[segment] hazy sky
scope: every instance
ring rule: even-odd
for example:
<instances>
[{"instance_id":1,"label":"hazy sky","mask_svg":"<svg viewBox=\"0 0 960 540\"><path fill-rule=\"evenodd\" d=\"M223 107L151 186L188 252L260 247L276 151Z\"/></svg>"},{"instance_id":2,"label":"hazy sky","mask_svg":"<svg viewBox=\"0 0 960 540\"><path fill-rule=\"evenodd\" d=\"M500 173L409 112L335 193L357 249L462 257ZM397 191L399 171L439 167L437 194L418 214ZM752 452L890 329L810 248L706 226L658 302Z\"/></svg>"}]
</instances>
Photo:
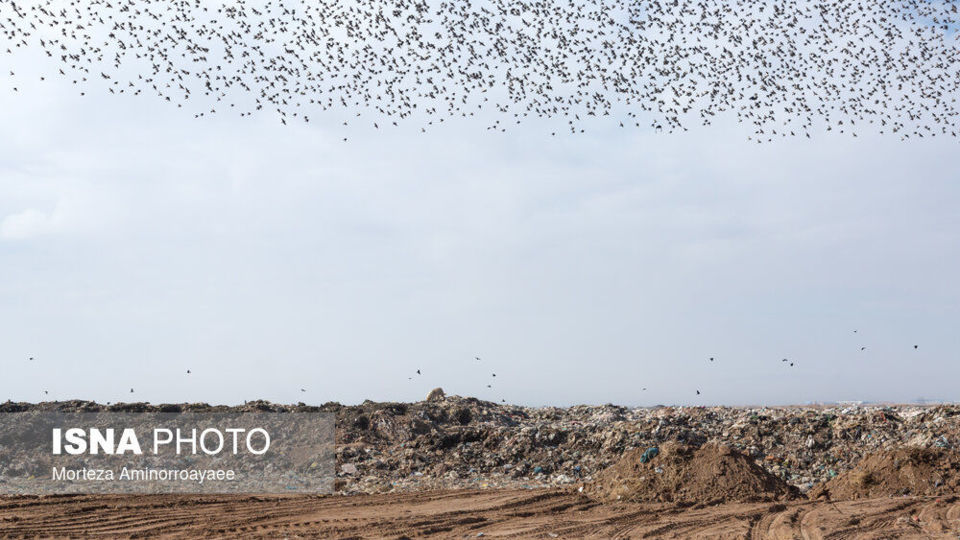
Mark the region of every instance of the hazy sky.
<instances>
[{"instance_id":1,"label":"hazy sky","mask_svg":"<svg viewBox=\"0 0 960 540\"><path fill-rule=\"evenodd\" d=\"M530 122L506 133L487 132L482 121L457 122L421 135L418 124L375 130L368 124L343 129L340 117L315 114L310 125L283 126L272 117L198 119L152 98L76 94L66 81L40 81L18 64L19 92L0 84L0 400L68 399L235 402L260 398L285 402L419 400L437 385L452 393L525 404L621 403L626 404L800 403L813 400L960 399L960 279L960 171L956 139L901 141L891 137L825 135L758 145L746 141L750 129L728 124L671 135L588 122L586 135L549 137L550 128Z\"/></svg>"}]
</instances>

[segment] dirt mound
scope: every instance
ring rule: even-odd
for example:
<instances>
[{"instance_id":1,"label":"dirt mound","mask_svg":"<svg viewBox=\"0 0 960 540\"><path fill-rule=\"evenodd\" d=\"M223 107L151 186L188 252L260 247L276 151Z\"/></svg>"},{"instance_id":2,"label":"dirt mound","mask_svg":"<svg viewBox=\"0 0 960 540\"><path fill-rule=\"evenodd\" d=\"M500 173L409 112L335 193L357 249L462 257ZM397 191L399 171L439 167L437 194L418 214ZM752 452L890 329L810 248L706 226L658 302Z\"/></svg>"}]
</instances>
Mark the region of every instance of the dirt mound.
<instances>
[{"instance_id":1,"label":"dirt mound","mask_svg":"<svg viewBox=\"0 0 960 540\"><path fill-rule=\"evenodd\" d=\"M796 488L764 470L749 458L727 446L706 444L698 448L690 445L669 442L659 447L643 448L626 452L618 462L597 475L597 480L583 490L593 498L605 502L665 502L713 504L723 502L783 501L797 498L801 495Z\"/></svg>"},{"instance_id":2,"label":"dirt mound","mask_svg":"<svg viewBox=\"0 0 960 540\"><path fill-rule=\"evenodd\" d=\"M698 448L676 443L667 443L661 446L629 451L615 464L597 475L596 481L585 488L585 493L602 502L670 502L701 503L774 501L787 500L799 497L798 490L761 468L749 458L728 447L715 444L707 444Z\"/></svg>"},{"instance_id":3,"label":"dirt mound","mask_svg":"<svg viewBox=\"0 0 960 540\"><path fill-rule=\"evenodd\" d=\"M960 452L936 448L927 449L906 447L875 453L867 456L851 470L813 489L809 494L811 498L826 497L835 500L847 500L908 495L915 496L935 496L960 493Z\"/></svg>"}]
</instances>

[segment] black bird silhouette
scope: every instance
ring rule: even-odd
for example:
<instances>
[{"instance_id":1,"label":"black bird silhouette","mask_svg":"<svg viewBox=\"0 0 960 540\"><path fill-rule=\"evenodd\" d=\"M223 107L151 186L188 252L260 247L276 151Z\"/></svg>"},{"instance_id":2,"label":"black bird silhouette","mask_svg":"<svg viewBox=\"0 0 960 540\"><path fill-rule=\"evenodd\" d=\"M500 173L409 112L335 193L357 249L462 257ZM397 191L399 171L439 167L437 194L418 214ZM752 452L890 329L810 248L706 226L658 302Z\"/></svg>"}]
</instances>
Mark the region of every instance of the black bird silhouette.
<instances>
[{"instance_id":1,"label":"black bird silhouette","mask_svg":"<svg viewBox=\"0 0 960 540\"><path fill-rule=\"evenodd\" d=\"M698 390L696 390L696 394L699 395L702 393Z\"/></svg>"},{"instance_id":2,"label":"black bird silhouette","mask_svg":"<svg viewBox=\"0 0 960 540\"><path fill-rule=\"evenodd\" d=\"M420 369L419 369L415 372L419 375L421 374L421 373Z\"/></svg>"},{"instance_id":3,"label":"black bird silhouette","mask_svg":"<svg viewBox=\"0 0 960 540\"><path fill-rule=\"evenodd\" d=\"M960 17L955 2L882 0L855 2L783 0L770 9L753 9L725 0L648 0L636 5L613 0L575 0L549 3L360 1L347 7L323 2L284 3L229 3L216 7L204 2L68 2L41 0L32 3L0 2L0 19L8 55L35 48L46 60L37 65L74 83L82 96L90 86L106 95L146 95L202 118L232 110L244 119L268 111L290 128L297 117L308 123L314 110L332 114L375 115L373 124L402 120L421 123L420 132L449 118L478 118L482 110L490 113L487 130L501 133L523 121L537 118L552 124L544 131L556 135L556 123L575 134L583 133L585 125L603 121L665 133L686 131L691 124L711 125L721 114L733 117L753 132L747 139L760 143L822 131L858 137L864 130L905 139L957 135L960 119L960 61L954 44Z\"/></svg>"}]
</instances>

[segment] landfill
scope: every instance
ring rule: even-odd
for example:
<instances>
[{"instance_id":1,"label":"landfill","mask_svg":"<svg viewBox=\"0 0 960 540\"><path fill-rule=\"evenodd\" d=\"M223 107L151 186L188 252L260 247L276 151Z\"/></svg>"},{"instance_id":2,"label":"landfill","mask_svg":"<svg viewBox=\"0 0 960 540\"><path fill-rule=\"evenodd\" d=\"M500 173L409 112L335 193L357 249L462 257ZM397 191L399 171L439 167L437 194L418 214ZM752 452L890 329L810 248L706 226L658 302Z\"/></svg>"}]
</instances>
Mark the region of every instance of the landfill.
<instances>
[{"instance_id":1,"label":"landfill","mask_svg":"<svg viewBox=\"0 0 960 540\"><path fill-rule=\"evenodd\" d=\"M373 493L440 488L526 488L587 485L630 450L645 450L672 442L697 447L712 443L732 448L775 477L803 492L852 470L866 456L880 451L907 447L953 450L960 440L960 405L833 405L774 407L628 407L612 405L557 407L530 407L496 403L434 392L431 400L413 403L384 403L367 401L359 405L280 405L259 401L240 406L117 404L108 406L82 401L36 404L0 403L0 413L36 408L67 411L119 410L124 411L322 411L336 414L336 491L340 493Z\"/></svg>"}]
</instances>

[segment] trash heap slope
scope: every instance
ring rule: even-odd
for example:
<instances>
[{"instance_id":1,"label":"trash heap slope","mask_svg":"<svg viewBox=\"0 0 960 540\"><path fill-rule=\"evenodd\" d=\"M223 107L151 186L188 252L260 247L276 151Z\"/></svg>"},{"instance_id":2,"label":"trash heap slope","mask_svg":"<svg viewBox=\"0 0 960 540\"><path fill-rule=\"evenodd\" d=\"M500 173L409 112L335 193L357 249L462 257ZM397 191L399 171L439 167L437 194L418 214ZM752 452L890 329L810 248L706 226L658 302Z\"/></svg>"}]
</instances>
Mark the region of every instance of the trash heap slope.
<instances>
[{"instance_id":1,"label":"trash heap slope","mask_svg":"<svg viewBox=\"0 0 960 540\"><path fill-rule=\"evenodd\" d=\"M585 491L588 495L603 502L648 502L703 503L771 501L789 500L799 497L799 491L757 465L754 461L729 447L712 443L697 447L676 443L667 443L661 446L627 451L617 463L597 475L596 481L586 486Z\"/></svg>"},{"instance_id":2,"label":"trash heap slope","mask_svg":"<svg viewBox=\"0 0 960 540\"><path fill-rule=\"evenodd\" d=\"M851 470L823 484L816 486L809 494L811 498L828 498L834 500L849 500L896 496L935 496L960 493L960 452L939 448L905 447L874 453L866 457Z\"/></svg>"},{"instance_id":3,"label":"trash heap slope","mask_svg":"<svg viewBox=\"0 0 960 540\"><path fill-rule=\"evenodd\" d=\"M336 415L337 490L343 493L372 493L398 490L476 488L517 488L578 485L591 482L630 450L664 445L669 441L698 446L711 442L730 446L774 475L804 492L853 468L865 456L878 451L907 446L960 449L960 405L863 405L780 407L627 407L612 405L579 405L568 407L527 407L436 392L430 400L411 403L364 402L359 404L286 405L254 400L239 406L128 403L103 405L87 401L50 402L39 404L0 402L0 413L27 411L91 412L107 410L122 412L236 412L255 411L328 412ZM13 464L0 463L0 474Z\"/></svg>"}]
</instances>

